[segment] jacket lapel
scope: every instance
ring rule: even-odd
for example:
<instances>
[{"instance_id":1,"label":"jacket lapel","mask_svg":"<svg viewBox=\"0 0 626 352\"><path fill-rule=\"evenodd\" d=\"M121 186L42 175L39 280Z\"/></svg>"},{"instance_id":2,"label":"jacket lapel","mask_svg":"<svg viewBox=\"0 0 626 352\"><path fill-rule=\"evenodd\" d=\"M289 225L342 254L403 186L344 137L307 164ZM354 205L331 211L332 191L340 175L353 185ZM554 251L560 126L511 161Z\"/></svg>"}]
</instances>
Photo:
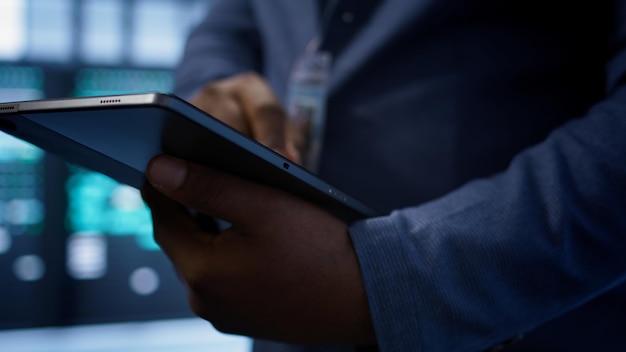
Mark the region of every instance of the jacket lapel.
<instances>
[{"instance_id":1,"label":"jacket lapel","mask_svg":"<svg viewBox=\"0 0 626 352\"><path fill-rule=\"evenodd\" d=\"M364 27L350 43L339 57L335 58L334 67L330 87L331 91L336 89L344 83L355 72L361 67L366 64L368 59L388 41L399 32L422 14L427 12L426 8L433 2L426 0L384 0L377 11L371 19L369 24Z\"/></svg>"}]
</instances>

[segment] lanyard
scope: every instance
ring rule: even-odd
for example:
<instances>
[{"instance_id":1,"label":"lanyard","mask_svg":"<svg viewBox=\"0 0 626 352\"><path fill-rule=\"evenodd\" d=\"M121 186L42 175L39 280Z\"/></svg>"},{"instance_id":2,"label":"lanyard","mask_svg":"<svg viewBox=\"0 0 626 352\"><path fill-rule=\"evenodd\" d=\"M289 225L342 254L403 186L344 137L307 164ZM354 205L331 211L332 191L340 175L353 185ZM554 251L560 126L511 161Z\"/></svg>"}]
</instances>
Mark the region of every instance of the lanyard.
<instances>
[{"instance_id":1,"label":"lanyard","mask_svg":"<svg viewBox=\"0 0 626 352\"><path fill-rule=\"evenodd\" d=\"M319 50L322 43L328 34L329 29L330 25L340 1L341 0L328 0L322 8L321 15L318 32L316 36L310 41L305 50L305 55L310 55Z\"/></svg>"},{"instance_id":2,"label":"lanyard","mask_svg":"<svg viewBox=\"0 0 626 352\"><path fill-rule=\"evenodd\" d=\"M307 46L304 53L295 63L290 76L287 98L287 109L289 116L288 130L289 138L293 141L301 157L301 162L304 167L315 173L318 169L318 163L322 148L325 123L327 91L332 58L330 53L319 49L326 35L339 0L329 0L325 5L322 14L318 32Z\"/></svg>"}]
</instances>

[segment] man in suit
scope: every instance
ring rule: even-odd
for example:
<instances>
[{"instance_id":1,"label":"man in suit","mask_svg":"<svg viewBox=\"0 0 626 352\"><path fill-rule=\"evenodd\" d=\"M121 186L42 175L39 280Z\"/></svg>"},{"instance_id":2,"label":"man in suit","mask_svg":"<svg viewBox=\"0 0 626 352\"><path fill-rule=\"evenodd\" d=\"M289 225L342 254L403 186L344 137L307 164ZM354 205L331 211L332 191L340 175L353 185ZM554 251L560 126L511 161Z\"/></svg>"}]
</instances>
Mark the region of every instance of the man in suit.
<instances>
[{"instance_id":1,"label":"man in suit","mask_svg":"<svg viewBox=\"0 0 626 352\"><path fill-rule=\"evenodd\" d=\"M425 0L356 1L216 0L208 17L191 36L178 76L178 94L278 151L297 159L285 132L287 84L294 63L314 36L322 38L320 48L334 55L328 91L325 137L318 173L335 186L382 210L383 216L346 225L312 205L275 190L170 157L158 157L149 165L148 180L160 192L148 187L144 193L153 210L156 238L187 284L193 310L223 331L288 342L339 345L377 345L381 351L481 351L513 336L525 334L510 350L616 350L622 348L626 322L626 255L626 137L626 2L619 0L580 4L566 1ZM176 202L231 222L234 227L219 235L199 232L192 219L177 207ZM331 15L320 16L328 5L334 6Z\"/></svg>"}]
</instances>

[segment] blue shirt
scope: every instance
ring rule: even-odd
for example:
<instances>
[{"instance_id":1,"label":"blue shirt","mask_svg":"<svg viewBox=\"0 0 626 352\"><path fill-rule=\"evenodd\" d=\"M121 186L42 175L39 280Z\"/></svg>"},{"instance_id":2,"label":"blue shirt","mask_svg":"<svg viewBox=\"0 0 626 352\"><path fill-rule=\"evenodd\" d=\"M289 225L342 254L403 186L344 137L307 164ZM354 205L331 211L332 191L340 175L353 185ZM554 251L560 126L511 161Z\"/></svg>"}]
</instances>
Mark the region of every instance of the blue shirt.
<instances>
[{"instance_id":1,"label":"blue shirt","mask_svg":"<svg viewBox=\"0 0 626 352\"><path fill-rule=\"evenodd\" d=\"M626 69L626 14L624 1L585 3L563 1L429 0L422 1L386 0L370 12L355 21L360 27L333 49L331 29L324 44L336 53L330 87L325 138L320 174L334 185L390 214L352 224L350 231L359 260L381 351L472 351L484 349L521 332L527 333L511 350L621 350L626 326L626 304L623 283L626 275L626 170L626 92L623 86ZM319 15L315 1L269 0L215 0L210 16L192 35L178 75L178 93L188 97L207 82L251 69L263 74L279 96L284 98L290 67L319 28ZM328 28L345 27L340 11Z\"/></svg>"}]
</instances>

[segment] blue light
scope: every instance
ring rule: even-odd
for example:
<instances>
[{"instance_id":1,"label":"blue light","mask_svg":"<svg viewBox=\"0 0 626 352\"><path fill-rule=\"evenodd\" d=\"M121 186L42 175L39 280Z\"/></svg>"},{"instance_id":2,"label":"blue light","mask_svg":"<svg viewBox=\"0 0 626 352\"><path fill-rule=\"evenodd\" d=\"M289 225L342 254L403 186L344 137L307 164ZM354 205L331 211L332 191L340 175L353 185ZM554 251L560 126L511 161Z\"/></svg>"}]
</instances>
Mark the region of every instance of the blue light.
<instances>
[{"instance_id":1,"label":"blue light","mask_svg":"<svg viewBox=\"0 0 626 352\"><path fill-rule=\"evenodd\" d=\"M122 184L104 175L77 167L71 166L71 175L66 184L68 198L67 225L69 233L93 233L112 236L134 236L141 249L148 251L153 251L159 249L152 236L153 230L150 210L141 198L138 190Z\"/></svg>"}]
</instances>

